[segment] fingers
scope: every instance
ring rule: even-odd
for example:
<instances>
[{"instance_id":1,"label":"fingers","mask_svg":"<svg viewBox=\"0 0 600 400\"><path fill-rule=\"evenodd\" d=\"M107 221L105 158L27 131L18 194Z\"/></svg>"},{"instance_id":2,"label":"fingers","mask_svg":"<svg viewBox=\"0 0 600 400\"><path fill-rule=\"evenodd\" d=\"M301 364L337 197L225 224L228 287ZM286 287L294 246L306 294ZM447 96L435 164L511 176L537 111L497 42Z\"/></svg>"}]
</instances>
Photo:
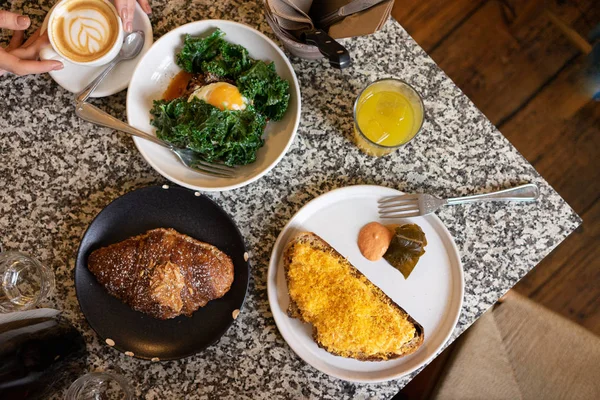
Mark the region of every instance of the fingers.
<instances>
[{"instance_id":1,"label":"fingers","mask_svg":"<svg viewBox=\"0 0 600 400\"><path fill-rule=\"evenodd\" d=\"M29 46L37 40L40 35L40 33L41 29L38 29L26 40L22 47L27 47ZM46 39L45 42L43 43L49 43L49 40ZM47 39L47 34L46 32L45 35Z\"/></svg>"},{"instance_id":2,"label":"fingers","mask_svg":"<svg viewBox=\"0 0 600 400\"><path fill-rule=\"evenodd\" d=\"M6 11L0 10L0 28L3 28L11 30L25 30L29 27L31 22L29 18L21 15Z\"/></svg>"},{"instance_id":3,"label":"fingers","mask_svg":"<svg viewBox=\"0 0 600 400\"><path fill-rule=\"evenodd\" d=\"M54 70L59 70L63 68L63 64L59 61L54 60L40 61L36 61L38 57L39 51L49 43L48 37L46 33L40 36L38 30L24 45L20 47L7 52L0 50L0 76L6 71L22 76L24 75L48 72Z\"/></svg>"},{"instance_id":4,"label":"fingers","mask_svg":"<svg viewBox=\"0 0 600 400\"><path fill-rule=\"evenodd\" d=\"M32 42L28 45L24 45L21 47L10 51L10 54L18 58L23 59L34 60L38 58L38 55L41 49L46 46L49 45L49 41L47 33L45 33L40 37L38 32L38 37Z\"/></svg>"},{"instance_id":5,"label":"fingers","mask_svg":"<svg viewBox=\"0 0 600 400\"><path fill-rule=\"evenodd\" d=\"M23 44L24 31L15 31L8 46L4 49L6 52L10 52L16 49L21 48L26 48L33 44L39 38L40 34L40 29L37 29ZM45 38L40 44L44 45L49 44L49 40L47 38L47 34L44 34ZM42 48L38 46L38 52Z\"/></svg>"},{"instance_id":6,"label":"fingers","mask_svg":"<svg viewBox=\"0 0 600 400\"><path fill-rule=\"evenodd\" d=\"M7 52L17 48L20 47L23 42L24 36L24 31L19 30L15 31L14 31L13 35L8 45L5 49Z\"/></svg>"},{"instance_id":7,"label":"fingers","mask_svg":"<svg viewBox=\"0 0 600 400\"><path fill-rule=\"evenodd\" d=\"M64 68L61 62L53 60L42 61L22 60L12 54L5 53L0 55L0 70L4 70L20 76L25 75L43 73L55 70L58 70Z\"/></svg>"},{"instance_id":8,"label":"fingers","mask_svg":"<svg viewBox=\"0 0 600 400\"><path fill-rule=\"evenodd\" d=\"M115 0L115 7L119 13L123 23L124 30L128 33L132 31L132 27L136 0Z\"/></svg>"},{"instance_id":9,"label":"fingers","mask_svg":"<svg viewBox=\"0 0 600 400\"><path fill-rule=\"evenodd\" d=\"M62 63L57 61L43 62L30 61L24 62L19 58L33 59L37 59L40 49L49 42L46 35L38 41L40 34L39 29L23 44L24 31L30 24L29 18L0 10L0 28L14 29L13 36L5 49L0 49L0 77L8 72L12 72L18 75L23 75L31 73L38 73L61 69L63 68ZM14 52L21 53L22 57L12 54ZM28 49L31 45L32 49Z\"/></svg>"},{"instance_id":10,"label":"fingers","mask_svg":"<svg viewBox=\"0 0 600 400\"><path fill-rule=\"evenodd\" d=\"M151 14L151 8L148 0L138 0L138 2L140 5L143 11L147 14Z\"/></svg>"}]
</instances>

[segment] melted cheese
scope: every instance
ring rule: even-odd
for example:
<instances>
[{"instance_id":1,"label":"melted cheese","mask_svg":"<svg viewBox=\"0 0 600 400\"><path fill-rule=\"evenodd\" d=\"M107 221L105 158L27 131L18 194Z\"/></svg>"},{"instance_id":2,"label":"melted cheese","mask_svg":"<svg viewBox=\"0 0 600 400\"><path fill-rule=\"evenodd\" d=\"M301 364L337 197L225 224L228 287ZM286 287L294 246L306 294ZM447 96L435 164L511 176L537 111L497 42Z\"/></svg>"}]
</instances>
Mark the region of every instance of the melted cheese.
<instances>
[{"instance_id":1,"label":"melted cheese","mask_svg":"<svg viewBox=\"0 0 600 400\"><path fill-rule=\"evenodd\" d=\"M296 303L306 321L314 325L317 332L317 339L326 349L344 356L360 353L367 355L379 355L389 353L402 353L402 347L415 336L415 327L397 308L387 303L381 294L372 290L372 283L364 276L357 277L353 275L346 261L338 259L334 254L312 248L309 244L298 243L292 248L291 261L288 272L288 287L290 296Z\"/></svg>"}]
</instances>

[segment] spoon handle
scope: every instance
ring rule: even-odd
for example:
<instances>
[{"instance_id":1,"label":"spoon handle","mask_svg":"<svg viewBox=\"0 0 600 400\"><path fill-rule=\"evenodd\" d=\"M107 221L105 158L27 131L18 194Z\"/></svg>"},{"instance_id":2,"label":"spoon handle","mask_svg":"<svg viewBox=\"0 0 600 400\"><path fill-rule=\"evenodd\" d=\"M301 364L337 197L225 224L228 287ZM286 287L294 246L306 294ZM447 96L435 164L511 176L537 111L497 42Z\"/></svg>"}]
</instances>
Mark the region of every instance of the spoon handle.
<instances>
[{"instance_id":1,"label":"spoon handle","mask_svg":"<svg viewBox=\"0 0 600 400\"><path fill-rule=\"evenodd\" d=\"M152 135L137 129L130 125L113 117L109 114L88 103L78 103L76 107L76 114L81 118L89 122L106 127L110 128L135 136L145 139L167 148L173 149L173 146Z\"/></svg>"},{"instance_id":2,"label":"spoon handle","mask_svg":"<svg viewBox=\"0 0 600 400\"><path fill-rule=\"evenodd\" d=\"M86 101L94 90L95 90L100 83L112 70L121 60L118 56L114 60L110 62L106 68L91 82L77 95L76 100L77 103L82 103Z\"/></svg>"}]
</instances>

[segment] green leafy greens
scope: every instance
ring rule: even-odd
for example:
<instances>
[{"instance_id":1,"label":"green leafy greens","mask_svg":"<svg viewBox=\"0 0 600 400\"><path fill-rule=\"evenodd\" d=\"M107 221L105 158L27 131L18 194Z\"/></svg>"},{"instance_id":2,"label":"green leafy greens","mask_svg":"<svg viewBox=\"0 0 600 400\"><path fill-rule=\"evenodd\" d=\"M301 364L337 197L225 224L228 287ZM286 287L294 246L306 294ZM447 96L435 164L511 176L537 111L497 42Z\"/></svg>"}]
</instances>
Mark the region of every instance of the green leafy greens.
<instances>
[{"instance_id":1,"label":"green leafy greens","mask_svg":"<svg viewBox=\"0 0 600 400\"><path fill-rule=\"evenodd\" d=\"M234 80L241 93L252 102L256 111L263 114L269 119L280 120L287 109L289 101L289 83L278 76L273 62L268 64L260 60L255 60L249 57L247 50L242 46L230 43L223 39L224 33L218 29L209 36L204 38L186 35L183 48L177 55L176 60L178 65L186 71L192 73L211 73L220 77Z\"/></svg>"},{"instance_id":2,"label":"green leafy greens","mask_svg":"<svg viewBox=\"0 0 600 400\"><path fill-rule=\"evenodd\" d=\"M412 272L421 257L425 252L425 248L427 241L424 233L418 224L405 224L395 228L395 233L390 244L388 249L384 255L384 257L391 265L402 273L406 280Z\"/></svg>"},{"instance_id":3,"label":"green leafy greens","mask_svg":"<svg viewBox=\"0 0 600 400\"><path fill-rule=\"evenodd\" d=\"M191 149L198 153L208 162L222 162L227 165L243 165L255 162L257 150L265 144L261 137L266 124L266 118L260 114L250 110L236 111L223 111L196 98L189 102L184 97L169 102L162 100L154 101L154 105L151 111L153 118L152 124L157 128L157 136L178 147Z\"/></svg>"},{"instance_id":4,"label":"green leafy greens","mask_svg":"<svg viewBox=\"0 0 600 400\"><path fill-rule=\"evenodd\" d=\"M222 77L235 78L244 71L250 68L254 60L249 57L248 52L243 46L230 43L223 39L224 33L218 29L209 36L205 38L186 35L183 48L176 56L176 61L179 66L186 71L192 73L207 73L209 72Z\"/></svg>"},{"instance_id":5,"label":"green leafy greens","mask_svg":"<svg viewBox=\"0 0 600 400\"><path fill-rule=\"evenodd\" d=\"M190 102L183 98L167 101L163 100L155 101L151 113L153 118L151 122L157 129L157 136L179 147L186 147L198 152L207 162L222 162L228 165L245 165L255 161L257 151L264 143L261 137L268 120L280 120L288 108L290 96L288 82L277 75L274 64L252 59L244 47L225 41L223 32L218 29L207 37L195 37L186 35L182 49L176 56L176 62L185 71L196 74L200 73L215 75L224 80L233 81L242 95L250 102L244 111L221 110L195 98Z\"/></svg>"},{"instance_id":6,"label":"green leafy greens","mask_svg":"<svg viewBox=\"0 0 600 400\"><path fill-rule=\"evenodd\" d=\"M289 86L288 82L281 79L277 74L273 63L267 64L261 61L256 61L252 67L240 75L237 80L237 85L242 94L253 101L253 107L270 119L280 120L287 109L289 98Z\"/></svg>"}]
</instances>

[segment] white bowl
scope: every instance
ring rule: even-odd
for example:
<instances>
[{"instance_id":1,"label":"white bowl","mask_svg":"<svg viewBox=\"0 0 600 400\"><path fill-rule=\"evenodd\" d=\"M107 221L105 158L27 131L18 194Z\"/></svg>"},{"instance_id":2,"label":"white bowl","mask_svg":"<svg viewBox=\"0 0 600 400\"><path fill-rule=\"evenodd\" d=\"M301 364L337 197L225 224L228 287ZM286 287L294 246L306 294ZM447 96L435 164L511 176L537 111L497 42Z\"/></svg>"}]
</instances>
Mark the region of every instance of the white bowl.
<instances>
[{"instance_id":1,"label":"white bowl","mask_svg":"<svg viewBox=\"0 0 600 400\"><path fill-rule=\"evenodd\" d=\"M161 175L173 182L190 189L204 191L222 191L242 187L262 177L279 162L293 142L300 120L301 99L298 81L292 66L282 51L266 36L254 29L239 23L221 20L204 20L186 24L171 31L158 39L139 62L131 80L127 96L127 115L129 124L143 131L155 134L155 129L150 125L151 111L153 100L161 99L172 78L181 70L175 63L175 56L183 44L185 34L198 35L206 35L218 28L225 32L225 40L244 46L252 58L275 62L277 74L290 83L290 100L289 107L282 120L268 123L263 136L266 144L257 152L257 159L254 163L241 167L236 167L236 178L218 178L198 173L187 168L167 149L143 139L135 137L134 142L144 159Z\"/></svg>"}]
</instances>

